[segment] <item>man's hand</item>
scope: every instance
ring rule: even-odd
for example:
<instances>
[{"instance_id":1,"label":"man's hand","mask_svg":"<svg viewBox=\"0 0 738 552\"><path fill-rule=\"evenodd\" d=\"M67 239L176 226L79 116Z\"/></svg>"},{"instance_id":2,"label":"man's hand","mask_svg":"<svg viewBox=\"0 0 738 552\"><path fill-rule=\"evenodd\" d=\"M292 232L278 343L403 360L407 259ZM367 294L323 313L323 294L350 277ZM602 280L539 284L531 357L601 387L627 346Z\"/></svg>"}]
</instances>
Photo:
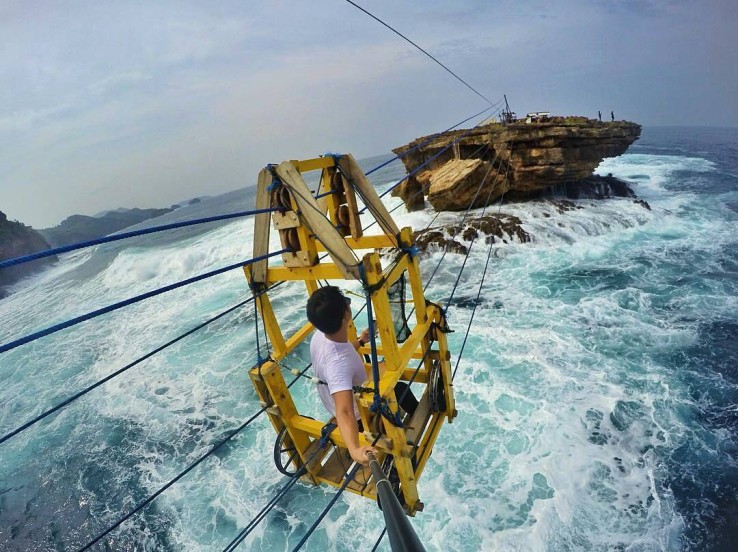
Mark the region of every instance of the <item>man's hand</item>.
<instances>
[{"instance_id":1,"label":"man's hand","mask_svg":"<svg viewBox=\"0 0 738 552\"><path fill-rule=\"evenodd\" d=\"M370 446L363 446L348 451L354 461L363 465L368 465L369 461L367 454L372 453L376 456L378 453L374 447Z\"/></svg>"},{"instance_id":2,"label":"man's hand","mask_svg":"<svg viewBox=\"0 0 738 552\"><path fill-rule=\"evenodd\" d=\"M370 342L370 335L369 328L365 328L361 333L358 338L362 343L366 344Z\"/></svg>"}]
</instances>

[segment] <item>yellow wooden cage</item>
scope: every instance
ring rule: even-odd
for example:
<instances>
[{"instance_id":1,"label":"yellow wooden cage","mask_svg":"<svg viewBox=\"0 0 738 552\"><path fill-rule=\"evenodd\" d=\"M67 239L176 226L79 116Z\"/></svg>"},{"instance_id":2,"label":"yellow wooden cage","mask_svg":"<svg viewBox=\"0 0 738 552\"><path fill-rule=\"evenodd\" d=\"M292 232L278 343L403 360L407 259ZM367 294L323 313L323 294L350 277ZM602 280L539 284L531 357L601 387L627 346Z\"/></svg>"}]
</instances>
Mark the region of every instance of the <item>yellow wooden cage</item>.
<instances>
[{"instance_id":1,"label":"yellow wooden cage","mask_svg":"<svg viewBox=\"0 0 738 552\"><path fill-rule=\"evenodd\" d=\"M393 414L399 410L394 390L397 381L411 382L423 390L415 413L396 425L382 418L371 405L376 404L371 362L365 362L367 381L355 397L365 431L359 435L361 445L373 444L382 458L392 462L397 494L409 515L424 509L416 487L445 419L451 422L456 414L443 308L425 299L412 230L398 228L374 188L351 155L329 155L304 161L287 161L264 168L258 178L256 209L275 209L255 216L253 255L255 259L268 254L271 225L277 231L284 249L281 266L270 266L267 258L244 268L272 348L269 358L250 371L250 378L279 437L275 447L295 452L287 459L293 470L301 470L303 481L342 486L347 472L347 451L339 431L330 427L333 447L320 447L321 432L327 423L299 414L284 378L279 363L313 332L314 327L308 322L290 336L283 335L269 298L268 287L283 281L304 281L306 289L303 305L320 284L319 280L359 280L376 318L379 342L361 347L361 354L384 356L385 368L379 380L379 393L386 409ZM408 323L411 333L402 343L398 343L387 289L403 276L408 282L415 314ZM369 468L359 470L345 488L366 497L377 498ZM358 200L365 204L365 221L376 222L381 233L364 236ZM321 170L317 195L311 192L301 174ZM356 338L356 327L350 326L351 338Z\"/></svg>"}]
</instances>

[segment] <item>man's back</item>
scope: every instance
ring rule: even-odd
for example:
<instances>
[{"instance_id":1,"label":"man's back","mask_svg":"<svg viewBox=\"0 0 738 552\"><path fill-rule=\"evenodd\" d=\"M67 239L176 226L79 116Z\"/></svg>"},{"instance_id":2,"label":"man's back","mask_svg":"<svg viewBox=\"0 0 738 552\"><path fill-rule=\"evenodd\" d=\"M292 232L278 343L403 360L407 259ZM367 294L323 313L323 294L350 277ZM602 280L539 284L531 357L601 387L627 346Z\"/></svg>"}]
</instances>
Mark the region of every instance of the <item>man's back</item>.
<instances>
[{"instance_id":1,"label":"man's back","mask_svg":"<svg viewBox=\"0 0 738 552\"><path fill-rule=\"evenodd\" d=\"M327 338L324 333L316 330L310 344L311 359L316 377L327 384L318 384L318 393L326 409L335 417L335 405L332 394L341 391L352 390L354 386L361 385L367 378L363 364L360 357L350 342L336 342ZM356 405L354 408L357 420L359 415Z\"/></svg>"}]
</instances>

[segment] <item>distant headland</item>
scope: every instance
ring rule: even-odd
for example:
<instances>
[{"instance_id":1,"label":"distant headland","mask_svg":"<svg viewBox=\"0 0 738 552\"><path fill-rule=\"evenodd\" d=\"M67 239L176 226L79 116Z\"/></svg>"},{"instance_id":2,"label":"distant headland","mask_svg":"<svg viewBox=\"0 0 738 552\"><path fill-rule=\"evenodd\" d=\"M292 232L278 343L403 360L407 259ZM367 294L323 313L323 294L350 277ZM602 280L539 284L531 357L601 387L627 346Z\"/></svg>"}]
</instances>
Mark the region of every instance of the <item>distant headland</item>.
<instances>
[{"instance_id":1,"label":"distant headland","mask_svg":"<svg viewBox=\"0 0 738 552\"><path fill-rule=\"evenodd\" d=\"M67 218L55 227L36 230L18 221L10 221L4 213L0 212L0 261L31 254L52 248L94 239L108 235L144 221L166 214L180 206L174 204L171 208L151 209L118 209L102 213L97 216L73 215ZM54 263L57 259L56 255L15 266L8 267L0 270L0 298L7 294L3 288ZM197 203L200 199L193 199L190 204Z\"/></svg>"}]
</instances>

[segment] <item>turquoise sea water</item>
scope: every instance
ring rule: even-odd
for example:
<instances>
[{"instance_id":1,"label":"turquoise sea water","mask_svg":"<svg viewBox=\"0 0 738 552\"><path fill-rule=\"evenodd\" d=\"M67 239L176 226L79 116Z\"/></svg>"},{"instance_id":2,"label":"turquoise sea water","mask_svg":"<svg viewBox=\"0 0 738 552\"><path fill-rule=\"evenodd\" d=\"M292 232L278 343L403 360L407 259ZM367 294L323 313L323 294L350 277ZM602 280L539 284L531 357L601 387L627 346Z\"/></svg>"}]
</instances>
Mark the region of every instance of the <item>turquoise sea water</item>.
<instances>
[{"instance_id":1,"label":"turquoise sea water","mask_svg":"<svg viewBox=\"0 0 738 552\"><path fill-rule=\"evenodd\" d=\"M729 550L738 536L738 215L738 129L648 128L625 156L604 161L597 172L625 178L652 210L626 199L576 201L578 209L561 212L549 203L505 204L500 210L521 217L532 242L494 243L490 267L455 384L459 417L443 430L418 489L427 509L411 521L429 550ZM260 408L246 374L257 358L251 304L125 373L0 447L0 550L76 550L168 481ZM235 271L98 318L0 356L0 434L248 296L243 275ZM170 283L251 257L252 221L246 220L113 244L67 255L55 267L17 285L12 296L0 302L0 342L4 343L57 322ZM212 458L207 460L107 538L107 550L221 550L261 508L285 480L272 465L273 428L261 418ZM241 547L245 550L291 550L335 492L298 484ZM306 550L370 550L383 527L382 515L371 502L352 495L342 497L308 542ZM452 350L459 350L480 280L489 247L481 241L473 245L449 319L456 333L450 335ZM241 191L210 199L149 224L250 208L251 192ZM427 293L440 302L448 297L464 258L449 252ZM274 304L285 326L300 326L304 308L287 285L275 293ZM323 417L314 389L301 382L293 389L301 412ZM403 176L398 162L371 177L381 190ZM434 214L429 211L409 214L396 210L399 225L425 226ZM421 261L428 276L442 255L436 251ZM308 351L300 349L290 364L303 367ZM443 213L438 222L458 221L462 214ZM367 169L385 158L364 161Z\"/></svg>"}]
</instances>

